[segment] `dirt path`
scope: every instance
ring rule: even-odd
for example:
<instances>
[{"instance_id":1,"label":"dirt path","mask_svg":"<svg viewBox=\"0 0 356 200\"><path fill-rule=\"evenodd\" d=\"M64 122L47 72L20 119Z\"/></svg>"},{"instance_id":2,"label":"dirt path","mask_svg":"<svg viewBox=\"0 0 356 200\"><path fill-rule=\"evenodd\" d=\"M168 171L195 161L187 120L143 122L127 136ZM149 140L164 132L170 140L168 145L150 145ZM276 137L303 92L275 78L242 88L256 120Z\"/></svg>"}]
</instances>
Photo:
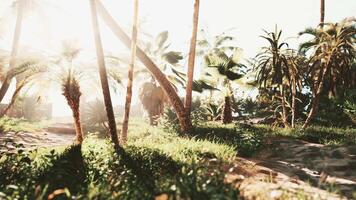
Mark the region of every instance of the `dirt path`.
<instances>
[{"instance_id":1,"label":"dirt path","mask_svg":"<svg viewBox=\"0 0 356 200\"><path fill-rule=\"evenodd\" d=\"M267 148L263 150L260 154L251 159L237 159L235 166L236 171L232 170L227 176L227 181L236 184L242 193L242 195L248 199L352 199L356 189L356 145L339 147L333 147L287 138L274 138L267 141ZM245 177L241 176L238 169L245 169L250 173Z\"/></svg>"},{"instance_id":2,"label":"dirt path","mask_svg":"<svg viewBox=\"0 0 356 200\"><path fill-rule=\"evenodd\" d=\"M56 123L51 125L42 131L34 133L22 132L17 133L11 132L0 134L0 151L6 151L15 149L12 143L8 143L5 141L12 141L16 143L22 143L26 148L49 147L67 145L72 144L75 138L75 132L72 124L66 123Z\"/></svg>"}]
</instances>

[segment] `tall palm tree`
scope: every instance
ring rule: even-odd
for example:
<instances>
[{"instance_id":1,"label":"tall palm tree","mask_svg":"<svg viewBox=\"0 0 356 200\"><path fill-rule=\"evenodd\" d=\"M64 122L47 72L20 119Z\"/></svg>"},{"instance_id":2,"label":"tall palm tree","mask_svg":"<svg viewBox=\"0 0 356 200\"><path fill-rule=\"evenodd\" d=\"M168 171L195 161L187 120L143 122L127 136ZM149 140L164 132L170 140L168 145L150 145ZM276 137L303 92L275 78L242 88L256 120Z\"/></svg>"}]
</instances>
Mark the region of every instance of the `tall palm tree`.
<instances>
[{"instance_id":1,"label":"tall palm tree","mask_svg":"<svg viewBox=\"0 0 356 200\"><path fill-rule=\"evenodd\" d=\"M115 145L119 145L119 143L116 126L115 118L112 104L110 94L106 69L105 64L102 44L100 34L98 21L97 14L97 1L95 0L89 0L90 2L91 11L93 28L94 38L95 40L97 59L102 89L103 94L104 98L104 102L106 109L108 120L109 131L111 136L111 139L114 144Z\"/></svg>"},{"instance_id":2,"label":"tall palm tree","mask_svg":"<svg viewBox=\"0 0 356 200\"><path fill-rule=\"evenodd\" d=\"M349 20L344 20L340 23L332 24L325 24L323 28L315 28L317 29L309 28L300 34L307 34L313 36L311 40L301 45L301 52L305 53L309 51L313 51L310 61L309 79L311 82L312 100L308 116L303 126L304 129L309 125L316 114L318 110L319 99L323 92L324 92L328 82L332 85L337 83L340 87L346 87L350 85L351 79L349 78L352 73L352 64L356 56L356 52L354 47L355 43L356 28L354 19ZM326 88L335 88L330 86Z\"/></svg>"},{"instance_id":3,"label":"tall palm tree","mask_svg":"<svg viewBox=\"0 0 356 200\"><path fill-rule=\"evenodd\" d=\"M175 110L179 120L182 132L187 132L191 131L192 127L191 121L186 115L185 108L183 103L179 97L176 91L167 78L151 59L137 46L137 56L140 60L152 74L158 82L165 92L166 96L169 98L171 103ZM105 22L114 33L124 44L129 49L131 45L131 40L128 36L112 17L101 3L97 1L98 12Z\"/></svg>"},{"instance_id":4,"label":"tall palm tree","mask_svg":"<svg viewBox=\"0 0 356 200\"><path fill-rule=\"evenodd\" d=\"M24 3L26 3L22 0L21 0L17 2L17 15L15 29L13 40L12 48L10 58L9 66L9 70L10 70L15 67L16 63L17 56L19 47L19 41L21 33L22 24L24 11ZM0 90L0 101L1 103L10 85L10 83L13 77L11 77L8 75L6 75L2 83Z\"/></svg>"},{"instance_id":5,"label":"tall palm tree","mask_svg":"<svg viewBox=\"0 0 356 200\"><path fill-rule=\"evenodd\" d=\"M128 78L127 89L125 105L125 110L123 122L121 140L124 144L127 140L128 124L129 120L130 108L132 96L132 90L133 74L133 70L135 65L136 53L137 33L138 12L138 0L134 0L134 18L132 30L131 52L131 57L129 69L128 74Z\"/></svg>"},{"instance_id":6,"label":"tall palm tree","mask_svg":"<svg viewBox=\"0 0 356 200\"><path fill-rule=\"evenodd\" d=\"M195 56L197 39L199 11L199 6L200 0L195 0L194 8L193 21L193 27L191 40L190 47L188 63L187 81L186 92L185 105L187 117L190 117L191 108L192 100L193 79L194 72Z\"/></svg>"}]
</instances>

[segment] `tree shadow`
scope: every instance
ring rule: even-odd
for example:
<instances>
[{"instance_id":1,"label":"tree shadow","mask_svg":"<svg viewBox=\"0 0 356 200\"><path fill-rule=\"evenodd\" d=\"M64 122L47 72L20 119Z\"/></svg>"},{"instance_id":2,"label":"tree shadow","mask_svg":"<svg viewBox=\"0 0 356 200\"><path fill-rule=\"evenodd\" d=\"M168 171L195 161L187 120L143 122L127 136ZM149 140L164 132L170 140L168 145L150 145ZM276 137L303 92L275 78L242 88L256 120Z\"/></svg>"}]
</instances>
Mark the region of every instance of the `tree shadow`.
<instances>
[{"instance_id":1,"label":"tree shadow","mask_svg":"<svg viewBox=\"0 0 356 200\"><path fill-rule=\"evenodd\" d=\"M168 156L163 154L157 150L151 149L149 148L129 146L125 149L120 146L115 147L116 158L118 163L115 167L115 172L120 178L125 179L124 184L126 184L118 187L125 187L129 188L129 192L123 194L123 199L154 199L158 195L164 192L162 188L159 184L158 186L158 181L166 178L169 182L169 178L176 175L179 171L181 167L181 165Z\"/></svg>"},{"instance_id":2,"label":"tree shadow","mask_svg":"<svg viewBox=\"0 0 356 200\"><path fill-rule=\"evenodd\" d=\"M37 178L36 182L40 184L41 188L45 193L45 196L51 195L55 195L57 199L70 199L65 193L66 188L70 193L70 195L83 194L87 194L87 179L86 181L87 167L84 161L83 156L81 150L81 145L74 145L69 147L62 153L58 155L54 154L54 151L51 151L51 154L45 156L44 160L47 166L44 167Z\"/></svg>"},{"instance_id":3,"label":"tree shadow","mask_svg":"<svg viewBox=\"0 0 356 200\"><path fill-rule=\"evenodd\" d=\"M226 126L208 126L204 125L200 126L196 126L192 132L190 132L188 136L198 139L202 139L210 141L228 145L234 147L237 151L239 155L245 157L249 157L255 154L259 150L262 145L263 139L264 137L263 132L264 130L245 124L237 124L232 127Z\"/></svg>"},{"instance_id":4,"label":"tree shadow","mask_svg":"<svg viewBox=\"0 0 356 200\"><path fill-rule=\"evenodd\" d=\"M327 146L309 143L304 141L297 140L284 137L285 138L277 138L271 143L270 147L265 149L257 159L256 157L257 164L271 169L286 175L289 177L298 179L309 183L313 186L327 190L338 190L343 195L349 198L352 198L352 192L356 190L356 172L354 171L356 163L352 155L356 154L356 146L353 145L337 147Z\"/></svg>"}]
</instances>

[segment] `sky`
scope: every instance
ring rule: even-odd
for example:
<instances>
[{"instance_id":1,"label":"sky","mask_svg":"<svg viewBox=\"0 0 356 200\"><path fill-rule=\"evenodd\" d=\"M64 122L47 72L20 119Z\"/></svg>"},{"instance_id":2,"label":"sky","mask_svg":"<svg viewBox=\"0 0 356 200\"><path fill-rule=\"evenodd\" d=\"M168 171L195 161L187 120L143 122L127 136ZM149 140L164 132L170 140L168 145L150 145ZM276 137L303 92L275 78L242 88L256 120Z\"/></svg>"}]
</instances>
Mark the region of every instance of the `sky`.
<instances>
[{"instance_id":1,"label":"sky","mask_svg":"<svg viewBox=\"0 0 356 200\"><path fill-rule=\"evenodd\" d=\"M263 45L266 45L265 41L259 37L263 33L263 29L273 31L276 25L283 30L283 37L294 48L302 40L297 37L298 32L308 27L317 25L320 17L319 6L321 0L209 0L200 0L199 29L204 29L212 36L227 31L236 38L237 45L243 49L244 58L250 58L255 56ZM41 51L52 52L58 51L60 41L68 39L78 40L83 50L81 59L86 60L95 59L94 43L89 5L89 0L39 0L42 5L41 11L36 11L25 18L20 43L24 47L29 46ZM172 49L187 53L192 30L193 0L139 0L139 12L140 24L139 33L145 32L154 36L163 31L168 30ZM10 51L16 15L11 7L11 0L0 0L0 48ZM336 22L348 17L356 15L356 0L326 0L325 22ZM102 0L103 3L119 24L129 30L132 22L133 0ZM102 37L105 52L120 55L130 52L119 42L103 22L99 20ZM121 105L124 99L122 94L115 97ZM40 16L35 14L41 12Z\"/></svg>"}]
</instances>

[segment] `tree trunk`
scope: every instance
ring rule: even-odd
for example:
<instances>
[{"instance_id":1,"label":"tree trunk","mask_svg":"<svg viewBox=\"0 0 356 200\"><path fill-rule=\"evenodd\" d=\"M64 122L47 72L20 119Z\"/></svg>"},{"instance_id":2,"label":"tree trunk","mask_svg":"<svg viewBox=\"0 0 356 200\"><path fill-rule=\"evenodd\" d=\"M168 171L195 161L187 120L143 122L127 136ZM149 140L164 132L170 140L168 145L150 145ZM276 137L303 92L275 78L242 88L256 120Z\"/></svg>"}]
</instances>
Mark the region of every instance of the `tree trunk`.
<instances>
[{"instance_id":1,"label":"tree trunk","mask_svg":"<svg viewBox=\"0 0 356 200\"><path fill-rule=\"evenodd\" d=\"M227 124L232 122L233 118L232 120L232 116L231 101L230 96L225 96L224 102L224 106L223 111L222 120L223 124Z\"/></svg>"},{"instance_id":2,"label":"tree trunk","mask_svg":"<svg viewBox=\"0 0 356 200\"><path fill-rule=\"evenodd\" d=\"M15 103L19 94L22 89L26 84L26 80L22 80L24 81L21 81L21 83L17 84L16 88L11 98L11 100L9 104L7 106L0 114L0 118L4 116L12 107Z\"/></svg>"},{"instance_id":3,"label":"tree trunk","mask_svg":"<svg viewBox=\"0 0 356 200\"><path fill-rule=\"evenodd\" d=\"M111 137L111 139L115 146L118 146L119 144L114 113L112 104L111 99L106 70L104 58L103 49L101 42L101 38L99 28L98 19L97 17L96 0L90 0L91 12L92 16L93 30L96 48L97 60L98 64L101 83L104 100L105 107L106 109L108 120L109 130Z\"/></svg>"},{"instance_id":4,"label":"tree trunk","mask_svg":"<svg viewBox=\"0 0 356 200\"><path fill-rule=\"evenodd\" d=\"M318 110L319 100L320 95L322 91L324 85L325 79L328 69L328 68L329 67L325 66L320 79L318 80L317 87L314 89L315 93L314 91L311 107L311 109L305 122L302 128L303 129L307 128L316 114Z\"/></svg>"},{"instance_id":5,"label":"tree trunk","mask_svg":"<svg viewBox=\"0 0 356 200\"><path fill-rule=\"evenodd\" d=\"M137 33L138 10L138 0L134 0L134 18L132 30L131 54L131 58L130 63L128 74L128 79L126 97L125 106L125 110L123 122L121 140L122 143L125 144L127 140L128 126L130 111L131 102L132 96L132 92L133 74L133 70L135 65L136 53Z\"/></svg>"},{"instance_id":6,"label":"tree trunk","mask_svg":"<svg viewBox=\"0 0 356 200\"><path fill-rule=\"evenodd\" d=\"M23 1L19 1L18 4L17 13L17 17L16 22L14 35L11 53L9 65L9 70L13 69L15 66L17 58L16 57L18 53L19 43L21 32L23 17L23 10L24 8ZM11 81L13 77L6 75L0 89L0 101L1 103L10 85Z\"/></svg>"},{"instance_id":7,"label":"tree trunk","mask_svg":"<svg viewBox=\"0 0 356 200\"><path fill-rule=\"evenodd\" d=\"M185 133L190 131L192 127L190 119L187 117L183 103L169 81L166 77L149 57L137 46L137 56L159 83L165 92L176 112L181 126L181 131ZM123 30L116 22L101 3L97 0L98 11L100 15L109 27L118 38L128 48L130 48L131 40Z\"/></svg>"},{"instance_id":8,"label":"tree trunk","mask_svg":"<svg viewBox=\"0 0 356 200\"><path fill-rule=\"evenodd\" d=\"M82 144L83 140L83 136L81 124L80 119L79 104L78 102L78 106L74 108L72 108L72 112L74 120L75 129L76 133L76 144Z\"/></svg>"},{"instance_id":9,"label":"tree trunk","mask_svg":"<svg viewBox=\"0 0 356 200\"><path fill-rule=\"evenodd\" d=\"M285 98L285 93L283 84L281 84L280 87L281 100L282 108L282 117L283 123L285 127L289 127L289 125L287 119L287 112Z\"/></svg>"},{"instance_id":10,"label":"tree trunk","mask_svg":"<svg viewBox=\"0 0 356 200\"><path fill-rule=\"evenodd\" d=\"M193 21L193 27L191 40L190 47L188 62L187 81L186 91L185 106L187 117L190 118L192 99L192 95L193 79L194 71L195 59L196 49L197 31L198 27L199 9L200 0L195 0L194 8Z\"/></svg>"},{"instance_id":11,"label":"tree trunk","mask_svg":"<svg viewBox=\"0 0 356 200\"><path fill-rule=\"evenodd\" d=\"M296 83L294 79L292 82L292 109L291 113L292 111L292 115L291 124L292 128L295 128L296 107Z\"/></svg>"},{"instance_id":12,"label":"tree trunk","mask_svg":"<svg viewBox=\"0 0 356 200\"><path fill-rule=\"evenodd\" d=\"M320 3L320 24L321 28L323 28L325 16L325 0L321 0Z\"/></svg>"}]
</instances>

